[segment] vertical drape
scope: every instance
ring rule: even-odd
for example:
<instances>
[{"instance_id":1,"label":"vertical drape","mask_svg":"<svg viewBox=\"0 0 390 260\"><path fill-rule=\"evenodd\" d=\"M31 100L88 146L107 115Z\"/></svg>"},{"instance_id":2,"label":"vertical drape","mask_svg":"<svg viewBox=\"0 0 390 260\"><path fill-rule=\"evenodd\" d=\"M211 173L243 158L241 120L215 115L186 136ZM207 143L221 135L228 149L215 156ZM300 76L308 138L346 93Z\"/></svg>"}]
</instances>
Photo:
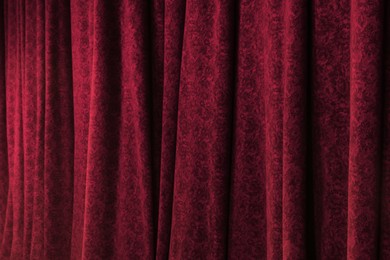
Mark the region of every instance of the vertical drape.
<instances>
[{"instance_id":1,"label":"vertical drape","mask_svg":"<svg viewBox=\"0 0 390 260\"><path fill-rule=\"evenodd\" d=\"M0 259L386 259L390 258L390 109L389 4L384 0L339 1L269 0L264 1L202 0L108 1L102 0L3 0L0 9Z\"/></svg>"}]
</instances>

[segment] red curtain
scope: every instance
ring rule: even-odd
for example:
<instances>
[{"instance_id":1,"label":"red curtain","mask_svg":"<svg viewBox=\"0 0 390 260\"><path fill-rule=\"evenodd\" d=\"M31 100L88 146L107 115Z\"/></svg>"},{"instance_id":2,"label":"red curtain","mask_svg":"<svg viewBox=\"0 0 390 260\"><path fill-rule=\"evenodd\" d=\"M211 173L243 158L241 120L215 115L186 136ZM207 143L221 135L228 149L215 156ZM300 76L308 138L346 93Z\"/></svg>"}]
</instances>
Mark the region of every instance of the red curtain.
<instances>
[{"instance_id":1,"label":"red curtain","mask_svg":"<svg viewBox=\"0 0 390 260\"><path fill-rule=\"evenodd\" d=\"M158 0L150 1L112 0L5 0L1 2L0 19L0 259L390 259L390 50L390 4L385 0L313 0Z\"/></svg>"}]
</instances>

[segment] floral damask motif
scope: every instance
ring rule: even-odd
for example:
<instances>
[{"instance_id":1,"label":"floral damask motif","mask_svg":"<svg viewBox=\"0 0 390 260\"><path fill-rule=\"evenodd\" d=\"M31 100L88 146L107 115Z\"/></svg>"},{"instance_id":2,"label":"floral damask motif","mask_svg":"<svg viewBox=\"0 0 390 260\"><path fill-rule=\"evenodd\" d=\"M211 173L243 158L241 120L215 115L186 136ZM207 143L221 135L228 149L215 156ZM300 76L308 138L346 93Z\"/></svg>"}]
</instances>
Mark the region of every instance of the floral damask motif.
<instances>
[{"instance_id":1,"label":"floral damask motif","mask_svg":"<svg viewBox=\"0 0 390 260\"><path fill-rule=\"evenodd\" d=\"M0 259L386 259L390 258L390 213L389 82L389 4L383 0L362 0L356 1L250 0L157 0L151 1L59 0L47 1L3 0L0 15L0 213Z\"/></svg>"}]
</instances>

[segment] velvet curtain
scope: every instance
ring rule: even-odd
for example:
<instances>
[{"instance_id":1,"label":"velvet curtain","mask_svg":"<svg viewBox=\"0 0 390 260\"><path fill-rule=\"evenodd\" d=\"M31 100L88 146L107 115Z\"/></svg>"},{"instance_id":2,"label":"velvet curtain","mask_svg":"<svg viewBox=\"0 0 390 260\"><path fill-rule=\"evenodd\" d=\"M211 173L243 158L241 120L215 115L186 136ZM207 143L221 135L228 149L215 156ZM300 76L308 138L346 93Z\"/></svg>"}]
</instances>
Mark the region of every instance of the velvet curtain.
<instances>
[{"instance_id":1,"label":"velvet curtain","mask_svg":"<svg viewBox=\"0 0 390 260\"><path fill-rule=\"evenodd\" d=\"M3 0L0 10L0 259L390 259L390 98L389 5L386 0L264 0L138 0Z\"/></svg>"}]
</instances>

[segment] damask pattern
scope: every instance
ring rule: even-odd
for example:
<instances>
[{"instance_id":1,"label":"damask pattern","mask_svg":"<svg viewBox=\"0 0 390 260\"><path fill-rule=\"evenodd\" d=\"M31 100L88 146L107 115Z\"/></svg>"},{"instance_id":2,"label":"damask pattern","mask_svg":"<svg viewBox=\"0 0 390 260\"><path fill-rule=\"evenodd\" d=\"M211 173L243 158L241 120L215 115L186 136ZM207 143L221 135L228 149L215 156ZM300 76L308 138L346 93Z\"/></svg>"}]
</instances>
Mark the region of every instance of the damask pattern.
<instances>
[{"instance_id":1,"label":"damask pattern","mask_svg":"<svg viewBox=\"0 0 390 260\"><path fill-rule=\"evenodd\" d=\"M0 12L0 259L390 259L390 91L390 53L387 48L390 32L390 5L384 0L313 0L157 0L151 1L107 0L3 0Z\"/></svg>"}]
</instances>

